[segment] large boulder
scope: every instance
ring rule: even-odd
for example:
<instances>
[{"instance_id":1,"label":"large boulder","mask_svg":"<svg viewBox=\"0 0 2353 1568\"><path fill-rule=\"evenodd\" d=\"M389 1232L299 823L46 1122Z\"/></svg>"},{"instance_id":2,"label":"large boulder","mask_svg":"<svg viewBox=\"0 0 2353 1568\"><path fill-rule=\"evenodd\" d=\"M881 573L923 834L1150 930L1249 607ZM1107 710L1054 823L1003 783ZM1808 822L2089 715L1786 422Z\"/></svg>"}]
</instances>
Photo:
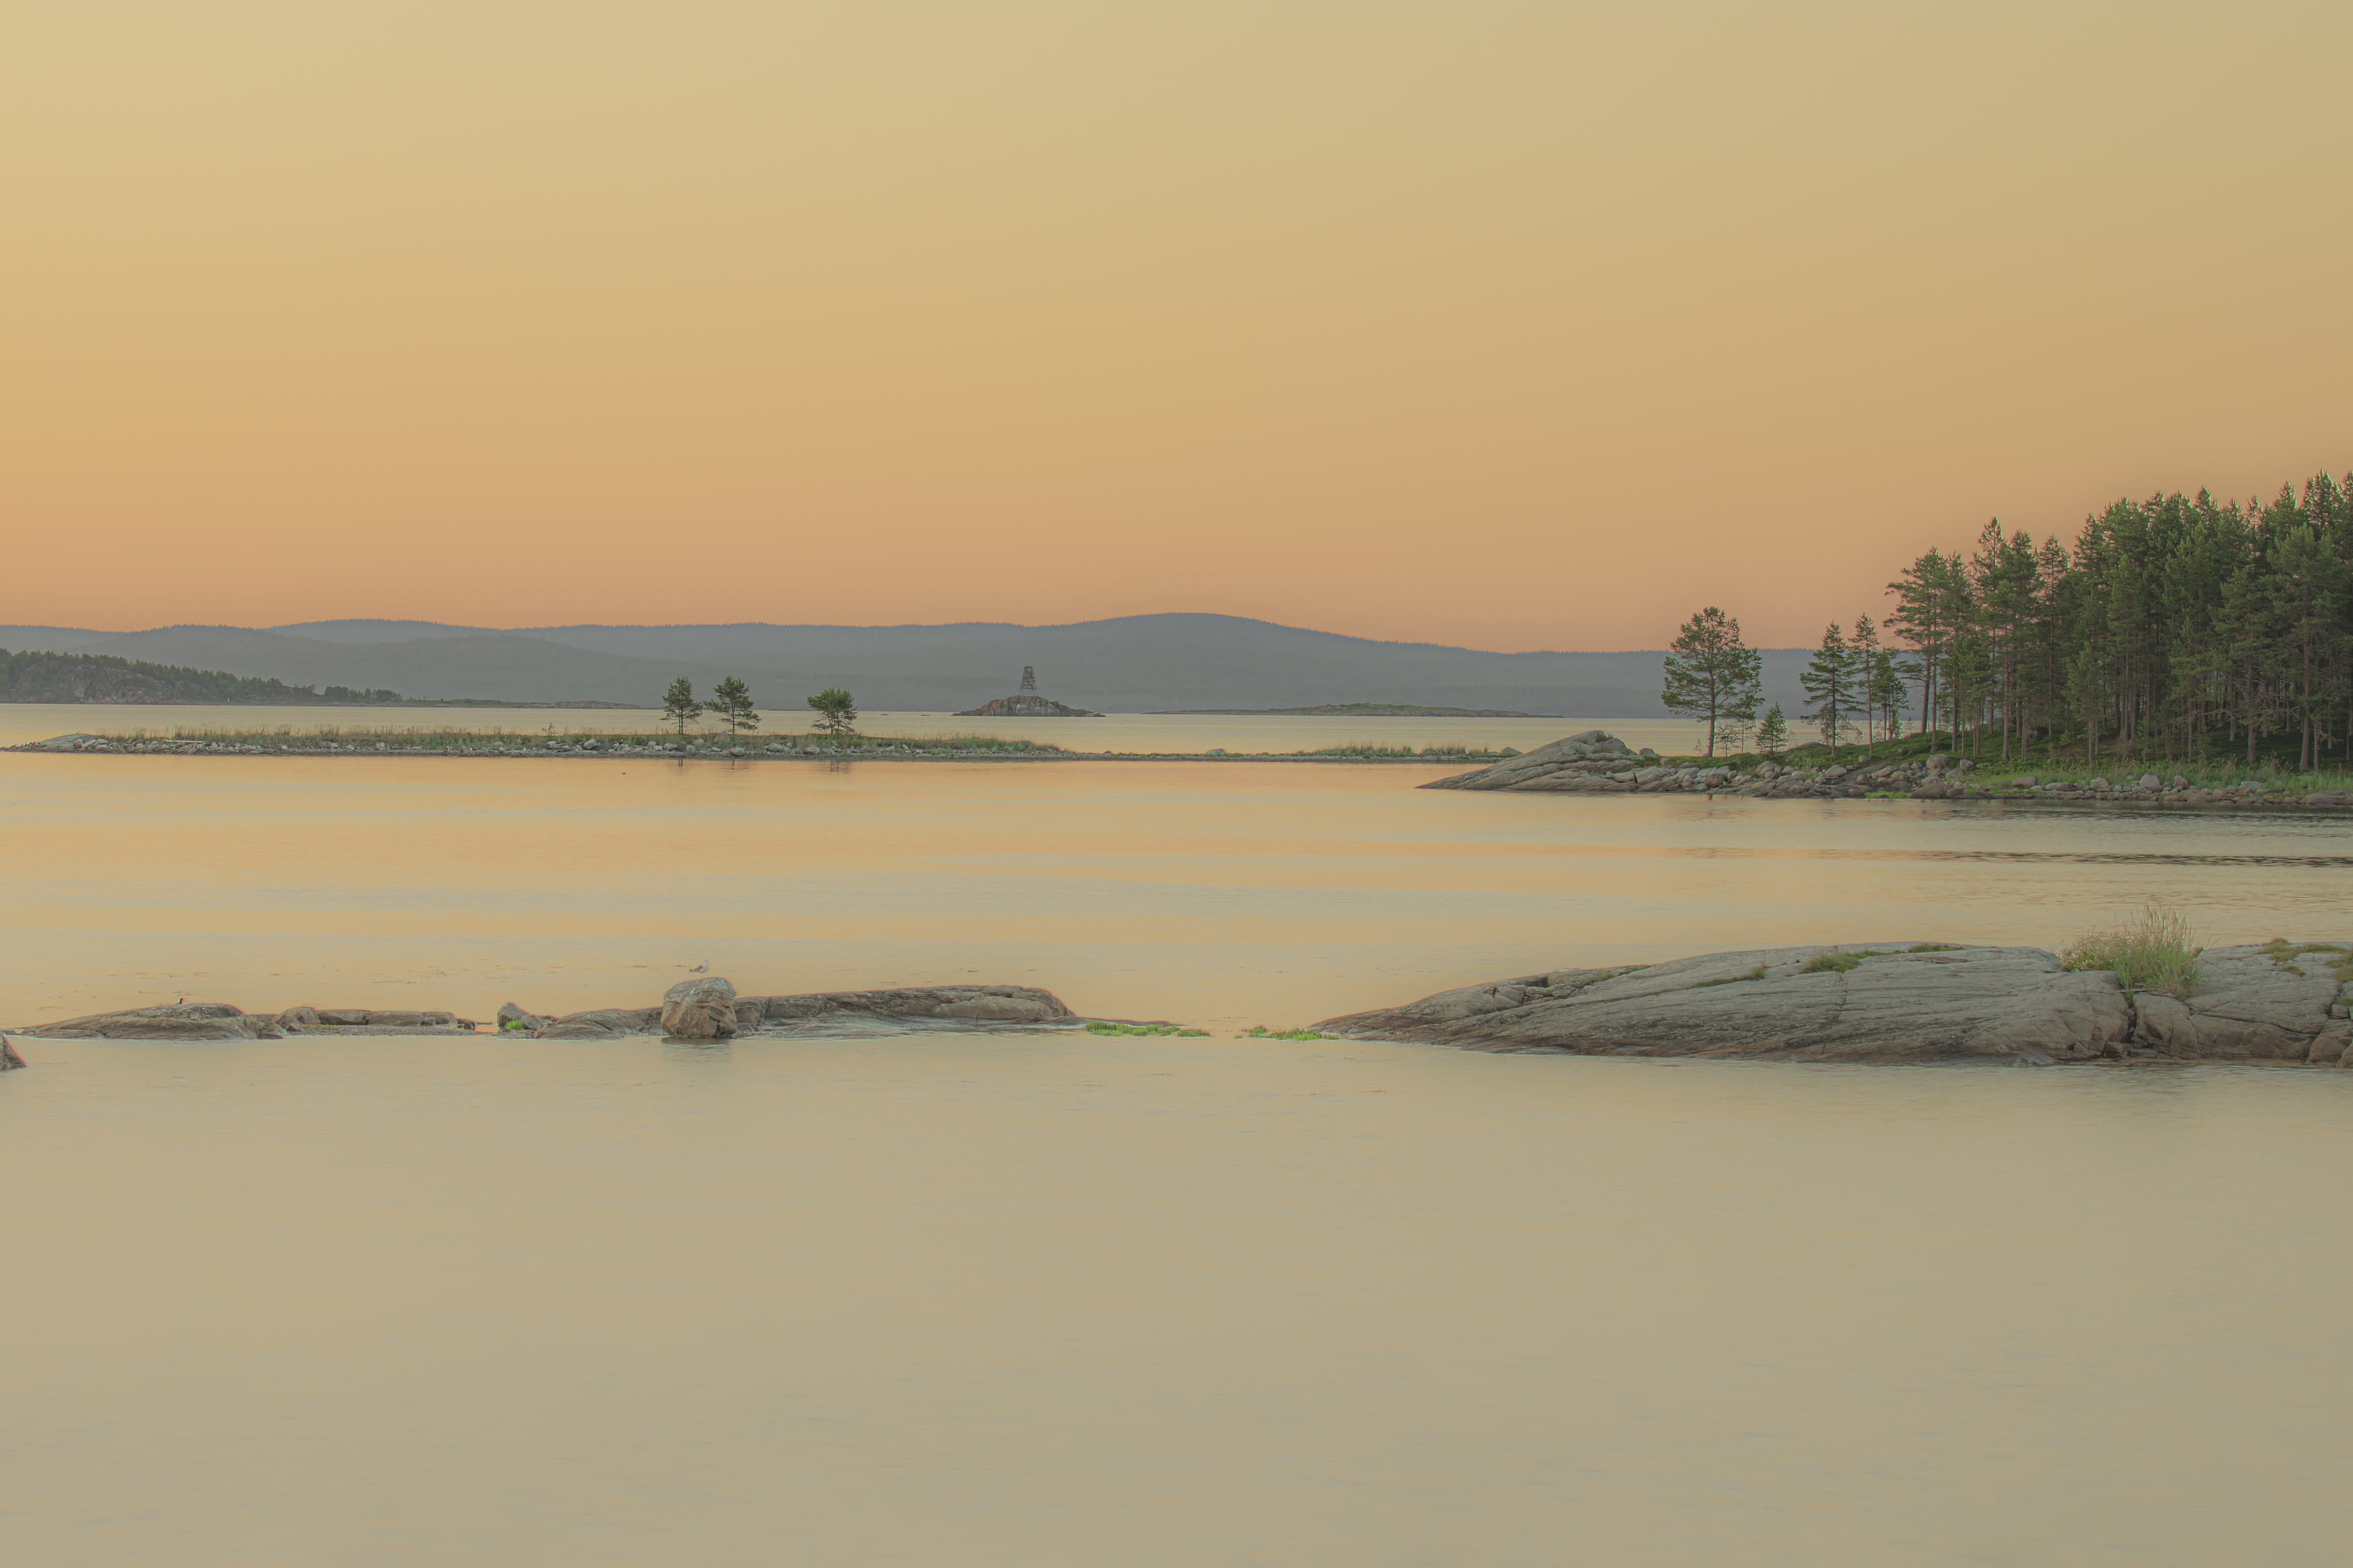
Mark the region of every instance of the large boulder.
<instances>
[{"instance_id":1,"label":"large boulder","mask_svg":"<svg viewBox=\"0 0 2353 1568\"><path fill-rule=\"evenodd\" d=\"M519 1031L537 1031L548 1027L554 1020L529 1012L510 1001L501 1005L496 1015L496 1027L501 1033Z\"/></svg>"},{"instance_id":2,"label":"large boulder","mask_svg":"<svg viewBox=\"0 0 2353 1568\"><path fill-rule=\"evenodd\" d=\"M734 988L729 981L718 976L705 976L679 983L666 991L659 1020L665 1037L686 1040L732 1039L737 1032Z\"/></svg>"},{"instance_id":3,"label":"large boulder","mask_svg":"<svg viewBox=\"0 0 2353 1568\"><path fill-rule=\"evenodd\" d=\"M1977 947L1928 951L1929 943L1882 942L1758 950L1712 954L1649 966L1565 970L1442 993L1405 1006L1342 1016L1314 1026L1352 1037L1418 1041L1491 1051L1880 1063L2088 1061L2126 1053L2133 1013L2113 973L2065 972L2055 955L2036 949Z\"/></svg>"},{"instance_id":4,"label":"large boulder","mask_svg":"<svg viewBox=\"0 0 2353 1568\"><path fill-rule=\"evenodd\" d=\"M2133 1042L2169 1058L2204 1060L2270 1060L2345 1066L2353 1024L2338 1014L2346 989L2332 966L2347 956L2344 947L2316 951L2237 946L2207 949L2198 956L2199 982L2189 1000L2143 993L2134 997L2137 1016Z\"/></svg>"}]
</instances>

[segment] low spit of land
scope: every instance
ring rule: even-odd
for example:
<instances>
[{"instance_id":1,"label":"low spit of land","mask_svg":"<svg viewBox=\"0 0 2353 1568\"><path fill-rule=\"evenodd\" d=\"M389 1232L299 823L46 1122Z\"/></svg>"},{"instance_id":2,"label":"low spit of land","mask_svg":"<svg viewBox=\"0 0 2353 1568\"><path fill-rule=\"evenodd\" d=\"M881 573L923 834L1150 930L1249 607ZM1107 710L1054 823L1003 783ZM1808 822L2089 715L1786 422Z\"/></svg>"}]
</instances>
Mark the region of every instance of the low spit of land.
<instances>
[{"instance_id":1,"label":"low spit of land","mask_svg":"<svg viewBox=\"0 0 2353 1568\"><path fill-rule=\"evenodd\" d=\"M177 727L169 732L72 733L8 749L20 751L196 755L373 755L691 758L725 760L1023 760L1293 761L1361 763L1479 763L1517 756L1514 749L1488 750L1461 746L1400 747L1357 743L1293 752L1135 752L1084 751L1041 742L971 733L802 735L767 737L753 734L617 731L518 732L416 728L324 728L298 731L285 726L266 730Z\"/></svg>"},{"instance_id":2,"label":"low spit of land","mask_svg":"<svg viewBox=\"0 0 2353 1568\"><path fill-rule=\"evenodd\" d=\"M1663 756L1593 730L1534 750L1393 746L1364 742L1292 752L1125 752L1077 750L1043 742L971 733L760 736L633 731L543 732L413 728L322 728L300 731L284 725L267 730L178 727L169 732L72 733L6 749L17 751L120 754L470 757L748 761L1267 762L1466 766L1473 770L1425 787L1521 793L1670 794L1833 800L1907 796L1959 801L2044 801L2063 804L2140 802L2174 805L2353 807L2353 771L2298 771L2277 759L2179 762L2049 755L2003 763L1938 750L1938 738L1914 736L1862 747L1803 746L1770 756Z\"/></svg>"}]
</instances>

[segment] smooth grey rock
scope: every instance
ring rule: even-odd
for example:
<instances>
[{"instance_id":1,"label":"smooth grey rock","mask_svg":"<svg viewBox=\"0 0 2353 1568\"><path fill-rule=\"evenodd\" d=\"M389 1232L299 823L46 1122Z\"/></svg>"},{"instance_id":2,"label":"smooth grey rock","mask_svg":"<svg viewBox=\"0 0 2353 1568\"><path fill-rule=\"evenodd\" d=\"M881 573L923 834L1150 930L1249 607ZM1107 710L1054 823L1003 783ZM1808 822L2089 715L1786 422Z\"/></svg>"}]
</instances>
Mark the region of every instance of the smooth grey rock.
<instances>
[{"instance_id":1,"label":"smooth grey rock","mask_svg":"<svg viewBox=\"0 0 2353 1568\"><path fill-rule=\"evenodd\" d=\"M281 1030L317 1026L321 1021L317 1009L307 1005L300 1005L280 1011L274 1021Z\"/></svg>"},{"instance_id":2,"label":"smooth grey rock","mask_svg":"<svg viewBox=\"0 0 2353 1568\"><path fill-rule=\"evenodd\" d=\"M500 1032L534 1031L548 1027L554 1020L532 1013L509 1001L501 1005L496 1015L496 1026Z\"/></svg>"},{"instance_id":3,"label":"smooth grey rock","mask_svg":"<svg viewBox=\"0 0 2353 1568\"><path fill-rule=\"evenodd\" d=\"M2132 1043L2176 1059L2316 1061L2336 1065L2345 1052L2348 1024L2331 1016L2343 987L2327 965L2330 952L2308 953L2275 963L2262 947L2209 948L2199 955L2199 985L2187 1002L2143 992L2134 998L2138 1018Z\"/></svg>"},{"instance_id":4,"label":"smooth grey rock","mask_svg":"<svg viewBox=\"0 0 2353 1568\"><path fill-rule=\"evenodd\" d=\"M402 1030L416 1029L445 1030L455 1026L457 1020L454 1014L443 1011L401 1010L377 1010L370 1012L366 1021L369 1026L375 1028Z\"/></svg>"},{"instance_id":5,"label":"smooth grey rock","mask_svg":"<svg viewBox=\"0 0 2353 1568\"><path fill-rule=\"evenodd\" d=\"M2132 1025L2132 1013L2112 973L2065 972L2053 953L2025 948L1973 947L1913 954L1911 942L1757 950L1705 955L1648 967L1561 971L1442 993L1402 1007L1346 1016L1314 1026L1350 1037L1417 1041L1492 1051L1879 1063L2087 1061L2122 1054ZM1820 954L1874 952L1848 971L1802 972Z\"/></svg>"},{"instance_id":6,"label":"smooth grey rock","mask_svg":"<svg viewBox=\"0 0 2353 1568\"><path fill-rule=\"evenodd\" d=\"M1418 787L1484 790L1523 787L1574 793L1582 792L1587 786L1562 777L1561 771L1580 763L1630 767L1638 762L1634 752L1621 742L1599 731L1590 731L1553 742L1527 752L1472 772L1435 781Z\"/></svg>"},{"instance_id":7,"label":"smooth grey rock","mask_svg":"<svg viewBox=\"0 0 2353 1568\"><path fill-rule=\"evenodd\" d=\"M534 1028L534 1037L552 1039L609 1039L626 1036L660 1033L662 1008L650 1007L638 1009L620 1008L586 1010L540 1022Z\"/></svg>"},{"instance_id":8,"label":"smooth grey rock","mask_svg":"<svg viewBox=\"0 0 2353 1568\"><path fill-rule=\"evenodd\" d=\"M317 1019L321 1024L332 1026L366 1026L372 1021L372 1015L369 1009L337 1008L317 1010Z\"/></svg>"},{"instance_id":9,"label":"smooth grey rock","mask_svg":"<svg viewBox=\"0 0 2353 1568\"><path fill-rule=\"evenodd\" d=\"M24 1068L27 1064L4 1035L0 1035L0 1071L15 1070Z\"/></svg>"},{"instance_id":10,"label":"smooth grey rock","mask_svg":"<svg viewBox=\"0 0 2353 1568\"><path fill-rule=\"evenodd\" d=\"M670 987L665 994L659 1022L665 1037L690 1040L732 1038L736 1033L735 992L730 981L717 975L687 980Z\"/></svg>"},{"instance_id":11,"label":"smooth grey rock","mask_svg":"<svg viewBox=\"0 0 2353 1568\"><path fill-rule=\"evenodd\" d=\"M1911 798L1933 800L1957 798L1962 794L1961 786L1945 781L1932 781L1911 791Z\"/></svg>"},{"instance_id":12,"label":"smooth grey rock","mask_svg":"<svg viewBox=\"0 0 2353 1568\"><path fill-rule=\"evenodd\" d=\"M1077 1024L1077 1016L1050 992L1030 986L988 985L925 987L770 996L746 999L760 1003L763 1031L797 1035L871 1036L941 1031L967 1032L1029 1026L1059 1026Z\"/></svg>"},{"instance_id":13,"label":"smooth grey rock","mask_svg":"<svg viewBox=\"0 0 2353 1568\"><path fill-rule=\"evenodd\" d=\"M269 1019L250 1016L233 1005L222 1004L174 1004L82 1016L17 1031L31 1037L215 1041L260 1038L266 1027L271 1038L279 1034Z\"/></svg>"}]
</instances>

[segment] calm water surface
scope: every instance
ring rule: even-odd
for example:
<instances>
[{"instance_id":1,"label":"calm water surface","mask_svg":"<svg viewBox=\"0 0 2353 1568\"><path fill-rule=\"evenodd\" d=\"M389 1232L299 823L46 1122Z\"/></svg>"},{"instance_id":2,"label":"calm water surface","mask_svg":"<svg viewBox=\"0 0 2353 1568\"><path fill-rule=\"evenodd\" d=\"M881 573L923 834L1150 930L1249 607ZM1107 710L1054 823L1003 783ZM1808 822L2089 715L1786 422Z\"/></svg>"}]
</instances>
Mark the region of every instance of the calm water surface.
<instances>
[{"instance_id":1,"label":"calm water surface","mask_svg":"<svg viewBox=\"0 0 2353 1568\"><path fill-rule=\"evenodd\" d=\"M482 1041L27 1042L36 1068L0 1079L0 1173L10 1262L0 1365L0 1542L35 1564L1553 1564L2336 1563L2352 1530L2341 1474L2353 1374L2342 1310L2353 1282L2353 1074L2251 1070L1925 1071L1534 1058L1226 1037L1528 969L1820 938L2059 941L2152 891L2178 897L2214 939L2353 933L2353 842L2325 819L1852 804L1517 797L1412 791L1441 769L1120 764L748 765L374 760L0 757L0 1016L16 1022L186 994L240 1002L567 1008L648 1000L698 959L756 991L987 977L1049 985L1082 1010L1198 1022L1213 1040L925 1037L729 1047Z\"/></svg>"}]
</instances>

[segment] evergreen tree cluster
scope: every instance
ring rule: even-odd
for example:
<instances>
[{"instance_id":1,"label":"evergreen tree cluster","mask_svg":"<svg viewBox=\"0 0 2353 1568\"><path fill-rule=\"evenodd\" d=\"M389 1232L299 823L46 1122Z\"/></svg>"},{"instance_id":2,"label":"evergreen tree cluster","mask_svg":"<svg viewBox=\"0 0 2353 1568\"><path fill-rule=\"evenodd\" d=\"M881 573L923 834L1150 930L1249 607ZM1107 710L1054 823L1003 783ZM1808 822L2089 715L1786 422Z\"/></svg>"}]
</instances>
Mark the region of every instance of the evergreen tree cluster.
<instances>
[{"instance_id":1,"label":"evergreen tree cluster","mask_svg":"<svg viewBox=\"0 0 2353 1568\"><path fill-rule=\"evenodd\" d=\"M1968 553L1930 549L1888 586L1899 603L1886 621L1910 651L1908 676L1920 687L1922 728L1947 730L1977 755L2024 756L2031 745L2081 742L2084 756L2182 760L2241 754L2253 764L2262 744L2294 750L2300 769L2316 769L2326 752L2345 752L2353 707L2353 474L2342 481L2325 472L2266 502L2218 502L2208 490L2118 501L2086 521L2071 544L1987 524Z\"/></svg>"}]
</instances>

